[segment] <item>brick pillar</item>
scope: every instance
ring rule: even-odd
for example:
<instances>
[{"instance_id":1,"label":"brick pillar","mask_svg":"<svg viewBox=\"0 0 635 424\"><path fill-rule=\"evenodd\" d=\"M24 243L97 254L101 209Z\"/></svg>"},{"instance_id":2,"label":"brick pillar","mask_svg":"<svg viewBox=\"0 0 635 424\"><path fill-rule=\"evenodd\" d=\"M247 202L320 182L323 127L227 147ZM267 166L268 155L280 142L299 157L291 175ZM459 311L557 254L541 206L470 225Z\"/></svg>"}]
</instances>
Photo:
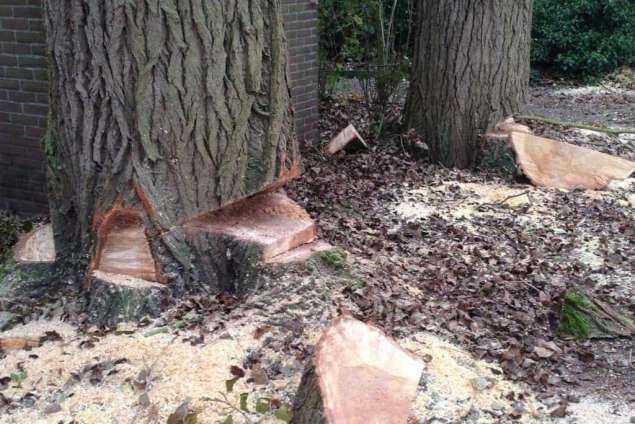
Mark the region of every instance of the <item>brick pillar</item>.
<instances>
[{"instance_id":1,"label":"brick pillar","mask_svg":"<svg viewBox=\"0 0 635 424\"><path fill-rule=\"evenodd\" d=\"M318 100L318 74L319 70L318 45L319 38L318 21L318 0L282 0L285 16L285 26L289 47L289 61L293 104L295 111L297 133L303 143L314 143L318 141L319 137L318 121L319 117Z\"/></svg>"},{"instance_id":2,"label":"brick pillar","mask_svg":"<svg viewBox=\"0 0 635 424\"><path fill-rule=\"evenodd\" d=\"M45 178L45 158L41 148L41 139L45 132L48 94L46 60L41 5L41 0L0 0L0 209L8 209L24 214L46 213L48 205ZM289 42L292 97L295 113L297 132L301 142L308 143L316 142L318 138L318 17L317 0L281 0L284 9L286 34Z\"/></svg>"},{"instance_id":3,"label":"brick pillar","mask_svg":"<svg viewBox=\"0 0 635 424\"><path fill-rule=\"evenodd\" d=\"M0 0L0 208L14 210L24 214L33 214L45 212L48 205L45 180L45 162L40 141L45 131L48 95L47 75L42 16L40 0Z\"/></svg>"}]
</instances>

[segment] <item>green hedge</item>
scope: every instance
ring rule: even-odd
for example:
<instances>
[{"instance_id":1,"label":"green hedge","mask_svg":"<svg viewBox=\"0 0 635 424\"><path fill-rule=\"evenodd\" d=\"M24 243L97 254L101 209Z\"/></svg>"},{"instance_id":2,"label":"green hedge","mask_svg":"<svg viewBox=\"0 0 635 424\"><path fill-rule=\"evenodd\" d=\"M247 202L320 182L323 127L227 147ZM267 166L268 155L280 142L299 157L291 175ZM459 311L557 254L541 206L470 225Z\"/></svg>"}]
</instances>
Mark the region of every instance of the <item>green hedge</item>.
<instances>
[{"instance_id":1,"label":"green hedge","mask_svg":"<svg viewBox=\"0 0 635 424\"><path fill-rule=\"evenodd\" d=\"M580 78L598 76L624 65L635 66L635 0L535 0L534 13L532 60L534 64L543 66L567 76Z\"/></svg>"}]
</instances>

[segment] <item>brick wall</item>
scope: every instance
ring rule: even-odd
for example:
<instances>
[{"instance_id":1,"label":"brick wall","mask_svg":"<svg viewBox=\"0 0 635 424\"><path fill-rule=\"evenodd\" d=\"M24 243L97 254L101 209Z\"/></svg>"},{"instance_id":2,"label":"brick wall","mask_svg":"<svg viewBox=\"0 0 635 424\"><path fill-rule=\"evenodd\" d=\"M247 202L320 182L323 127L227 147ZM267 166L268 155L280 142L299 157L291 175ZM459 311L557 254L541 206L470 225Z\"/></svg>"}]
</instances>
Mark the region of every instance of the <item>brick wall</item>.
<instances>
[{"instance_id":1,"label":"brick wall","mask_svg":"<svg viewBox=\"0 0 635 424\"><path fill-rule=\"evenodd\" d=\"M292 94L296 120L296 129L301 141L309 143L317 142L319 136L318 123L319 116L318 103L318 42L319 38L318 27L318 0L282 0L286 17L285 28L289 44L290 64L290 71L292 83Z\"/></svg>"},{"instance_id":2,"label":"brick wall","mask_svg":"<svg viewBox=\"0 0 635 424\"><path fill-rule=\"evenodd\" d=\"M47 199L45 185L45 164L40 142L45 130L48 93L43 24L41 18L40 0L0 0L0 209L13 209L25 214L34 214L46 211Z\"/></svg>"},{"instance_id":3,"label":"brick wall","mask_svg":"<svg viewBox=\"0 0 635 424\"><path fill-rule=\"evenodd\" d=\"M24 214L44 213L47 209L47 201L45 177L45 160L40 141L45 131L47 104L47 76L43 26L41 16L41 0L0 0L0 209L8 209ZM318 55L317 0L281 0L284 8L286 29L289 42L292 92L298 136L302 142L315 142L318 138Z\"/></svg>"}]
</instances>

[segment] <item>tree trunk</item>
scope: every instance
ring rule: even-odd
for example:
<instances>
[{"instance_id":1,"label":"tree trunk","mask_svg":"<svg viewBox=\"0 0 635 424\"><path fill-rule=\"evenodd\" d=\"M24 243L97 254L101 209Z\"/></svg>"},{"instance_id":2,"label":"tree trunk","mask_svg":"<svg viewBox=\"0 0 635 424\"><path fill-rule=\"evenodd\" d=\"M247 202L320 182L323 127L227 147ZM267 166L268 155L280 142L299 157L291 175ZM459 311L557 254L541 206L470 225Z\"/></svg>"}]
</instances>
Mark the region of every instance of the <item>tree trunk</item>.
<instances>
[{"instance_id":1,"label":"tree trunk","mask_svg":"<svg viewBox=\"0 0 635 424\"><path fill-rule=\"evenodd\" d=\"M71 259L81 269L96 269L106 260L110 269L121 270L121 256L133 255L132 276L170 285L173 293L202 289L214 292L237 288L235 278L247 259L239 243L201 234L190 234L182 228L196 217L256 193L277 187L299 173L299 154L293 131L287 74L286 47L279 0L133 0L129 1L105 0L44 1L50 61L50 106L46 150L49 160L49 190L58 259Z\"/></svg>"},{"instance_id":2,"label":"tree trunk","mask_svg":"<svg viewBox=\"0 0 635 424\"><path fill-rule=\"evenodd\" d=\"M406 122L409 128L415 128L429 146L432 159L447 166L466 168L475 165L478 159L480 138L504 117L519 111L527 100L530 64L532 0L460 0L454 1L422 0L417 2L415 48L411 82L406 109Z\"/></svg>"}]
</instances>

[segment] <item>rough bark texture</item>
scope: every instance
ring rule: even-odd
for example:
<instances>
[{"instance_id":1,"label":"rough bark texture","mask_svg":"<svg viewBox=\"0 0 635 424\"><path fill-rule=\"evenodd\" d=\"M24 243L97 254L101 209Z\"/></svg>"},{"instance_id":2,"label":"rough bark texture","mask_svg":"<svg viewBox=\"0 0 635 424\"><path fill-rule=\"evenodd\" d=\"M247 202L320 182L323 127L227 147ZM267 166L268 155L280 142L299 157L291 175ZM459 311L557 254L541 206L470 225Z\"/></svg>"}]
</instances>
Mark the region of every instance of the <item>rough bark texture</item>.
<instances>
[{"instance_id":1,"label":"rough bark texture","mask_svg":"<svg viewBox=\"0 0 635 424\"><path fill-rule=\"evenodd\" d=\"M406 108L406 121L408 126L417 130L429 146L432 159L447 166L466 167L473 166L478 159L480 137L504 117L520 110L527 100L530 65L530 56L532 0L462 0L452 1L422 0L417 3L415 50L410 90Z\"/></svg>"},{"instance_id":2,"label":"rough bark texture","mask_svg":"<svg viewBox=\"0 0 635 424\"><path fill-rule=\"evenodd\" d=\"M326 419L323 412L322 402L322 398L318 380L314 366L310 365L305 371L300 383L299 388L294 400L293 411L293 416L291 424L326 424Z\"/></svg>"},{"instance_id":3,"label":"rough bark texture","mask_svg":"<svg viewBox=\"0 0 635 424\"><path fill-rule=\"evenodd\" d=\"M286 64L286 46L279 0L48 0L44 1L50 64L50 110L46 147L48 157L51 206L58 256L85 265L95 258L100 227L118 210L140 214L158 270L175 293L197 287L216 291L236 285L228 280L242 264L234 262L241 254L229 254L227 242L196 235L190 238L180 227L194 217L283 182L299 173L299 156L293 132ZM207 257L218 254L212 261Z\"/></svg>"},{"instance_id":4,"label":"rough bark texture","mask_svg":"<svg viewBox=\"0 0 635 424\"><path fill-rule=\"evenodd\" d=\"M169 299L169 291L166 286L156 285L148 285L141 287L132 287L120 284L114 284L98 278L90 278L90 287L87 298L89 318L92 322L96 322L108 326L113 327L120 322L140 320L145 317L158 315Z\"/></svg>"}]
</instances>

